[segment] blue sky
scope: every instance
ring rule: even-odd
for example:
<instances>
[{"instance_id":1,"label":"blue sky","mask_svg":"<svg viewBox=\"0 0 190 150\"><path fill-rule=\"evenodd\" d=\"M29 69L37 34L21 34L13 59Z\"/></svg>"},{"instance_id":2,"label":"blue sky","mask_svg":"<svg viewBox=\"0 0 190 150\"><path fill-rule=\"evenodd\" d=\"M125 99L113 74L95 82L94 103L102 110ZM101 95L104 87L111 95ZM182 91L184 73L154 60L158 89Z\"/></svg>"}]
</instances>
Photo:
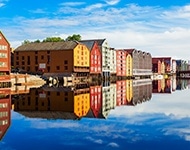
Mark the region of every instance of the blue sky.
<instances>
[{"instance_id":1,"label":"blue sky","mask_svg":"<svg viewBox=\"0 0 190 150\"><path fill-rule=\"evenodd\" d=\"M65 1L59 0L54 1L50 0L43 1L31 0L27 1L23 0L0 0L0 29L10 42L12 47L16 48L18 46L25 40L35 40L53 36L59 36L63 38L73 34L80 34L83 39L106 38L110 46L116 48L135 48L143 51L150 52L154 56L170 56L174 58L190 60L189 50L190 48L190 0L154 0L150 1L146 0L98 0L94 1L90 0Z\"/></svg>"}]
</instances>

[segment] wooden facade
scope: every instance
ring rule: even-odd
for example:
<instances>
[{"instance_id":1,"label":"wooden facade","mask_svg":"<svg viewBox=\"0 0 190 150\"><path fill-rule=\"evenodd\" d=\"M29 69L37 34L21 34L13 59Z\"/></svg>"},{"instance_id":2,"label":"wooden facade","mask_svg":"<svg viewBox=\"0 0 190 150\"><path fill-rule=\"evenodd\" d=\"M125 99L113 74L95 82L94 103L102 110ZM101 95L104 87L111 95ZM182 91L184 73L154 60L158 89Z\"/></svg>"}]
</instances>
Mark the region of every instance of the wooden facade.
<instances>
[{"instance_id":1,"label":"wooden facade","mask_svg":"<svg viewBox=\"0 0 190 150\"><path fill-rule=\"evenodd\" d=\"M72 41L67 41L65 42L49 42L35 43L31 43L24 45L22 45L15 49L14 54L14 67L22 70L29 73L43 74L48 76L50 74L57 74L70 75L74 73L87 73L89 72L90 62L90 53L87 47L83 44L78 42Z\"/></svg>"},{"instance_id":2,"label":"wooden facade","mask_svg":"<svg viewBox=\"0 0 190 150\"><path fill-rule=\"evenodd\" d=\"M10 78L11 66L11 56L10 56L11 54L10 45L8 41L5 37L1 31L0 32L0 82L10 82Z\"/></svg>"},{"instance_id":3,"label":"wooden facade","mask_svg":"<svg viewBox=\"0 0 190 150\"><path fill-rule=\"evenodd\" d=\"M94 86L90 86L90 107L92 111L94 117L97 118L98 118L98 116L101 110L102 106L102 87L98 85Z\"/></svg>"},{"instance_id":4,"label":"wooden facade","mask_svg":"<svg viewBox=\"0 0 190 150\"><path fill-rule=\"evenodd\" d=\"M116 75L120 77L125 77L127 72L126 70L127 70L126 64L127 66L126 61L126 51L122 50L116 50L116 55L117 65L116 69L117 67Z\"/></svg>"},{"instance_id":5,"label":"wooden facade","mask_svg":"<svg viewBox=\"0 0 190 150\"><path fill-rule=\"evenodd\" d=\"M11 122L11 96L10 89L5 89L1 88L0 91L0 141L3 138L7 131L10 126Z\"/></svg>"},{"instance_id":6,"label":"wooden facade","mask_svg":"<svg viewBox=\"0 0 190 150\"><path fill-rule=\"evenodd\" d=\"M37 88L39 89L32 88L28 94L19 95L17 99L15 99L14 104L14 111L18 112L26 116L31 117L45 118L54 119L77 119L82 117L86 115L88 112L90 108L90 101L89 88L80 89L74 90L67 88Z\"/></svg>"},{"instance_id":7,"label":"wooden facade","mask_svg":"<svg viewBox=\"0 0 190 150\"><path fill-rule=\"evenodd\" d=\"M131 55L132 59L132 66L133 72L132 70L133 77L141 77L146 76L148 77L152 75L152 57L150 53L147 53L140 50L132 49L125 49L126 52Z\"/></svg>"},{"instance_id":8,"label":"wooden facade","mask_svg":"<svg viewBox=\"0 0 190 150\"><path fill-rule=\"evenodd\" d=\"M101 74L102 72L102 57L100 47L98 45L97 41L93 40L82 40L84 41L79 41L82 43L86 45L90 51L90 74Z\"/></svg>"}]
</instances>

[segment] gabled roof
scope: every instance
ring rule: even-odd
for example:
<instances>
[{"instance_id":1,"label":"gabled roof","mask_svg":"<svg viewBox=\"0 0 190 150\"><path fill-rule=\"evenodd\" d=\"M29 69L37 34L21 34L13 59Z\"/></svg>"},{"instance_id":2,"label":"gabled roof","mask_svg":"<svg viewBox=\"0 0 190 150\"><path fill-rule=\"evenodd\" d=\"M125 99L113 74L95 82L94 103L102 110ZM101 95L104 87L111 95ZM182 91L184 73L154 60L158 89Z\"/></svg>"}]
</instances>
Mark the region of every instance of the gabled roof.
<instances>
[{"instance_id":1,"label":"gabled roof","mask_svg":"<svg viewBox=\"0 0 190 150\"><path fill-rule=\"evenodd\" d=\"M9 41L8 41L2 32L0 30L0 35L2 35L5 40L6 40L9 45L10 45Z\"/></svg>"},{"instance_id":2,"label":"gabled roof","mask_svg":"<svg viewBox=\"0 0 190 150\"><path fill-rule=\"evenodd\" d=\"M98 46L102 46L103 42L107 39L92 39L88 40L83 40L80 42L89 42L94 41L95 43L95 40L98 44Z\"/></svg>"},{"instance_id":3,"label":"gabled roof","mask_svg":"<svg viewBox=\"0 0 190 150\"><path fill-rule=\"evenodd\" d=\"M49 50L47 51L52 50L70 50L75 48L78 44L78 42L76 41L64 41L60 42L47 42L35 43L31 43L22 45L15 49L15 51L36 51Z\"/></svg>"},{"instance_id":4,"label":"gabled roof","mask_svg":"<svg viewBox=\"0 0 190 150\"><path fill-rule=\"evenodd\" d=\"M89 50L93 50L92 49L95 43L95 41L93 41L83 40L85 41L81 40L80 43L82 43L86 45Z\"/></svg>"}]
</instances>

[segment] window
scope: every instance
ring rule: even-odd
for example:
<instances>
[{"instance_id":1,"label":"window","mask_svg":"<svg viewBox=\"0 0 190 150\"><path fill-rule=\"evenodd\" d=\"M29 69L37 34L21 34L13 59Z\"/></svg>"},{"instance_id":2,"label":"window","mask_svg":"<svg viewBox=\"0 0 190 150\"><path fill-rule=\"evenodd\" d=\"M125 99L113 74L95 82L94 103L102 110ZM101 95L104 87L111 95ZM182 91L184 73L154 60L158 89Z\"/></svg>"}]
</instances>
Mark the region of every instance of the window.
<instances>
[{"instance_id":1,"label":"window","mask_svg":"<svg viewBox=\"0 0 190 150\"><path fill-rule=\"evenodd\" d=\"M60 66L56 66L56 69L59 70L60 70Z\"/></svg>"},{"instance_id":2,"label":"window","mask_svg":"<svg viewBox=\"0 0 190 150\"><path fill-rule=\"evenodd\" d=\"M68 66L65 66L64 69L67 70L68 70Z\"/></svg>"},{"instance_id":3,"label":"window","mask_svg":"<svg viewBox=\"0 0 190 150\"><path fill-rule=\"evenodd\" d=\"M24 60L24 56L22 56L22 60Z\"/></svg>"},{"instance_id":4,"label":"window","mask_svg":"<svg viewBox=\"0 0 190 150\"><path fill-rule=\"evenodd\" d=\"M22 61L22 65L25 65L25 63L26 62Z\"/></svg>"},{"instance_id":5,"label":"window","mask_svg":"<svg viewBox=\"0 0 190 150\"><path fill-rule=\"evenodd\" d=\"M0 58L7 58L7 54L5 53L0 53Z\"/></svg>"},{"instance_id":6,"label":"window","mask_svg":"<svg viewBox=\"0 0 190 150\"><path fill-rule=\"evenodd\" d=\"M68 64L68 61L66 60L65 59L64 64Z\"/></svg>"},{"instance_id":7,"label":"window","mask_svg":"<svg viewBox=\"0 0 190 150\"><path fill-rule=\"evenodd\" d=\"M44 58L43 54L41 57L42 61Z\"/></svg>"},{"instance_id":8,"label":"window","mask_svg":"<svg viewBox=\"0 0 190 150\"><path fill-rule=\"evenodd\" d=\"M48 66L47 69L48 72L50 72L50 66Z\"/></svg>"}]
</instances>

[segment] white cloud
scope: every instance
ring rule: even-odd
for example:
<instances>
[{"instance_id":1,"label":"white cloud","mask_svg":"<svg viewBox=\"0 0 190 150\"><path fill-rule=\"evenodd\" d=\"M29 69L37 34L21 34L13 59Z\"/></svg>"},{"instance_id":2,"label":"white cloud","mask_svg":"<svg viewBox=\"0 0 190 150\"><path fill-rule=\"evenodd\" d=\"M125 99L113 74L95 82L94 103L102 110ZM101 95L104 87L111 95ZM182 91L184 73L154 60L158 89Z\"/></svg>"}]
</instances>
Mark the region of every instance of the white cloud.
<instances>
[{"instance_id":1,"label":"white cloud","mask_svg":"<svg viewBox=\"0 0 190 150\"><path fill-rule=\"evenodd\" d=\"M164 129L165 135L177 135L187 141L190 141L190 131L189 127L187 128L170 128Z\"/></svg>"},{"instance_id":2,"label":"white cloud","mask_svg":"<svg viewBox=\"0 0 190 150\"><path fill-rule=\"evenodd\" d=\"M107 145L107 146L117 148L120 146L116 143L112 142Z\"/></svg>"},{"instance_id":3,"label":"white cloud","mask_svg":"<svg viewBox=\"0 0 190 150\"><path fill-rule=\"evenodd\" d=\"M102 8L104 5L105 4L99 3L95 4L89 6L84 9L84 10L88 12L93 10L96 9Z\"/></svg>"},{"instance_id":4,"label":"white cloud","mask_svg":"<svg viewBox=\"0 0 190 150\"><path fill-rule=\"evenodd\" d=\"M106 0L105 2L109 5L115 5L119 3L121 1L119 0Z\"/></svg>"},{"instance_id":5,"label":"white cloud","mask_svg":"<svg viewBox=\"0 0 190 150\"><path fill-rule=\"evenodd\" d=\"M89 137L89 136L84 139L86 139L97 144L103 144L103 140L101 139L96 139L92 137Z\"/></svg>"},{"instance_id":6,"label":"white cloud","mask_svg":"<svg viewBox=\"0 0 190 150\"><path fill-rule=\"evenodd\" d=\"M61 3L60 6L77 6L84 5L86 3L84 2L63 2L65 3Z\"/></svg>"},{"instance_id":7,"label":"white cloud","mask_svg":"<svg viewBox=\"0 0 190 150\"><path fill-rule=\"evenodd\" d=\"M0 7L2 7L6 4L0 2Z\"/></svg>"},{"instance_id":8,"label":"white cloud","mask_svg":"<svg viewBox=\"0 0 190 150\"><path fill-rule=\"evenodd\" d=\"M120 48L135 48L150 52L154 56L161 56L165 55L173 57L177 56L186 59L190 59L189 52L190 44L188 40L190 37L190 29L189 25L190 17L190 5L179 7L171 7L166 10L160 7L152 7L148 6L142 7L135 4L128 4L119 8L114 7L114 4L118 3L120 0L107 1L107 4L98 3L87 6L82 2L76 2L62 3L60 8L50 18L36 18L32 19L25 17L20 17L14 18L10 26L2 26L7 31L11 33L8 35L11 45L14 47L18 46L16 41L28 39L38 39L53 35L56 31L60 35L71 35L76 33L76 32L81 34L83 39L94 38L107 38L108 41L111 47ZM44 11L37 8L36 12L41 13ZM109 3L111 7L105 7ZM4 23L5 20L1 21L1 18L0 21ZM81 6L79 7L72 7L74 6Z\"/></svg>"},{"instance_id":9,"label":"white cloud","mask_svg":"<svg viewBox=\"0 0 190 150\"><path fill-rule=\"evenodd\" d=\"M36 10L32 10L28 11L36 14L42 14L47 13L45 10L41 9L37 9Z\"/></svg>"},{"instance_id":10,"label":"white cloud","mask_svg":"<svg viewBox=\"0 0 190 150\"><path fill-rule=\"evenodd\" d=\"M49 122L41 120L37 120L37 118L34 122L33 120L35 119L30 119L31 121L31 126L34 128L40 129L55 128L78 128L80 126L79 123L70 121L64 123L56 122Z\"/></svg>"}]
</instances>

